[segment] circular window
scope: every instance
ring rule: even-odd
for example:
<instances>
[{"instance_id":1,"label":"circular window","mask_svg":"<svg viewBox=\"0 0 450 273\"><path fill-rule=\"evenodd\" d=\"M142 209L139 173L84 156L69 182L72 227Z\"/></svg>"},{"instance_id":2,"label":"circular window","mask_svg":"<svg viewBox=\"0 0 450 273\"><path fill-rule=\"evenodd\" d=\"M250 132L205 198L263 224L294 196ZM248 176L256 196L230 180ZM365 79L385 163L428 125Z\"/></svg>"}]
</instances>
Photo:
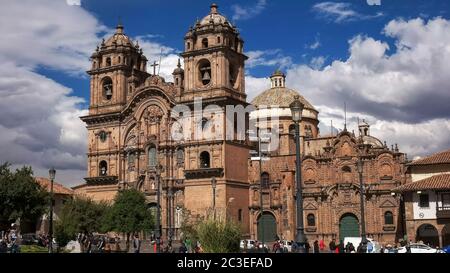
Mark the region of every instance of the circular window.
<instances>
[{"instance_id":1,"label":"circular window","mask_svg":"<svg viewBox=\"0 0 450 273\"><path fill-rule=\"evenodd\" d=\"M99 135L101 142L105 142L107 139L107 133L105 131L101 131Z\"/></svg>"}]
</instances>

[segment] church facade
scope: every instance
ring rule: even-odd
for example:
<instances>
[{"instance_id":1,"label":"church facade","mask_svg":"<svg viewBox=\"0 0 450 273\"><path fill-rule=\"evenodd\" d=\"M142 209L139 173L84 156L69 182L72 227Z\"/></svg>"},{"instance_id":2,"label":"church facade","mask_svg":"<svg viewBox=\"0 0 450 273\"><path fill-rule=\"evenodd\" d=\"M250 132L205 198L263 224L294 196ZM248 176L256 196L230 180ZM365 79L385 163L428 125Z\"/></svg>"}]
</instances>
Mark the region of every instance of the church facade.
<instances>
[{"instance_id":1,"label":"church facade","mask_svg":"<svg viewBox=\"0 0 450 273\"><path fill-rule=\"evenodd\" d=\"M184 38L183 69L180 61L173 73L172 83L154 73L147 72L147 60L141 48L126 35L122 25L117 26L115 34L100 45L92 55L92 66L88 73L91 78L89 115L82 117L88 128L88 172L85 184L73 188L76 193L97 200L112 200L120 189L134 188L144 193L151 208L156 207L159 188L163 236L179 237L179 229L186 211L192 216L212 216L235 221L241 225L243 233L248 237L272 240L277 236L292 240L295 233L295 153L289 105L299 93L285 87L285 76L278 70L271 78L272 87L253 100L254 111L238 118L232 111L233 107L248 107L245 89L245 67L244 42L235 26L219 13L217 5L213 4L209 14L190 27ZM304 98L300 96L305 107L301 124L305 230L310 241L319 238L329 240L357 234L360 219L358 174L355 165L358 158L364 158L364 180L366 184L367 233L376 240L394 242L401 230L399 223L399 199L391 195L390 189L401 185L404 181L403 171L404 155L395 148L389 149L377 139L369 135L369 124L359 124L359 136L345 130L335 135L321 136L318 127L318 111ZM250 122L255 122L257 127L276 134L280 142L265 155L269 159L261 163L250 160L250 150L261 149L249 135ZM258 120L265 115L277 115L278 122L263 123ZM237 124L244 119L243 126Z\"/></svg>"}]
</instances>

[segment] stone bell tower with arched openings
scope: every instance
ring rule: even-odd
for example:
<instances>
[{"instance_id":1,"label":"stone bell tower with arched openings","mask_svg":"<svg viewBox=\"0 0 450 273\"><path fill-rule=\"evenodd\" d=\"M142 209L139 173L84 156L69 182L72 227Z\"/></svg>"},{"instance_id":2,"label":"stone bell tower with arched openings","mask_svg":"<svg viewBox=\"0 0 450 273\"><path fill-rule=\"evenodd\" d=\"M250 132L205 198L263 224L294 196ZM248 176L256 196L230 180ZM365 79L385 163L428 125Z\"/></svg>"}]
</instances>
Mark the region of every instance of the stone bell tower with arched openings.
<instances>
[{"instance_id":1,"label":"stone bell tower with arched openings","mask_svg":"<svg viewBox=\"0 0 450 273\"><path fill-rule=\"evenodd\" d=\"M89 116L81 117L88 125L89 148L88 153L88 172L87 183L95 185L114 185L119 181L120 173L119 163L120 137L120 114L126 106L135 89L148 77L146 70L147 60L137 42L133 43L129 37L125 35L123 26L119 23L114 34L108 40L103 40L91 57L92 67L87 72L90 76L90 97Z\"/></svg>"},{"instance_id":2,"label":"stone bell tower with arched openings","mask_svg":"<svg viewBox=\"0 0 450 273\"><path fill-rule=\"evenodd\" d=\"M247 169L249 150L245 137L242 139L225 137L231 135L237 136L237 119L234 117L234 125L227 116L227 106L247 106L245 90L245 76L244 63L247 58L243 53L243 41L236 27L231 24L226 17L220 14L216 4L212 4L208 15L191 27L185 36L185 50L181 55L184 59L184 86L176 103L190 107L191 114L188 126L194 129L200 127L203 133L200 137L194 135L182 140L186 156L185 165L185 207L195 214L206 215L215 202L215 210L218 216L230 218L241 224L244 232L248 231L248 173ZM201 117L195 110L195 101L202 100L202 110ZM214 179L217 183L216 193L213 197L212 183ZM215 107L220 111L210 111L211 107ZM234 128L227 128L227 122ZM210 133L216 137L207 138ZM240 119L244 121L249 117L244 117ZM239 133L245 135L244 131ZM240 128L243 131L247 128Z\"/></svg>"}]
</instances>

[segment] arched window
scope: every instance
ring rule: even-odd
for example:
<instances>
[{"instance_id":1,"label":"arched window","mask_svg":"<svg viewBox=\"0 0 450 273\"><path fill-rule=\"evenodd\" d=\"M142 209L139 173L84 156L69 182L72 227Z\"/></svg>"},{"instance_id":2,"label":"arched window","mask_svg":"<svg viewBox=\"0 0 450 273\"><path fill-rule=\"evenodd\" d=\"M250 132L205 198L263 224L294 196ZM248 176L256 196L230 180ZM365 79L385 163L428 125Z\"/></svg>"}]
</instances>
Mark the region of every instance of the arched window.
<instances>
[{"instance_id":1,"label":"arched window","mask_svg":"<svg viewBox=\"0 0 450 273\"><path fill-rule=\"evenodd\" d=\"M121 64L121 58L122 57L118 56L118 63Z\"/></svg>"},{"instance_id":2,"label":"arched window","mask_svg":"<svg viewBox=\"0 0 450 273\"><path fill-rule=\"evenodd\" d=\"M103 79L102 87L103 89L103 95L104 99L109 100L111 100L113 93L113 86L111 78L107 77Z\"/></svg>"},{"instance_id":3,"label":"arched window","mask_svg":"<svg viewBox=\"0 0 450 273\"><path fill-rule=\"evenodd\" d=\"M151 167L155 167L157 164L157 158L156 147L154 146L150 146L148 149L148 166Z\"/></svg>"},{"instance_id":4,"label":"arched window","mask_svg":"<svg viewBox=\"0 0 450 273\"><path fill-rule=\"evenodd\" d=\"M349 166L345 166L343 167L342 168L342 172L347 173L351 173L351 168Z\"/></svg>"},{"instance_id":5,"label":"arched window","mask_svg":"<svg viewBox=\"0 0 450 273\"><path fill-rule=\"evenodd\" d=\"M204 85L208 85L211 81L211 65L209 61L205 59L199 62L199 70L200 82Z\"/></svg>"},{"instance_id":6,"label":"arched window","mask_svg":"<svg viewBox=\"0 0 450 273\"><path fill-rule=\"evenodd\" d=\"M202 40L202 47L204 48L208 48L208 40L209 39L205 38L203 39Z\"/></svg>"},{"instance_id":7,"label":"arched window","mask_svg":"<svg viewBox=\"0 0 450 273\"><path fill-rule=\"evenodd\" d=\"M191 43L187 42L187 49L190 50L190 44Z\"/></svg>"},{"instance_id":8,"label":"arched window","mask_svg":"<svg viewBox=\"0 0 450 273\"><path fill-rule=\"evenodd\" d=\"M242 210L243 209L239 209L238 212L238 221L241 222L243 217Z\"/></svg>"},{"instance_id":9,"label":"arched window","mask_svg":"<svg viewBox=\"0 0 450 273\"><path fill-rule=\"evenodd\" d=\"M210 168L210 154L207 152L205 151L200 154L200 168Z\"/></svg>"},{"instance_id":10,"label":"arched window","mask_svg":"<svg viewBox=\"0 0 450 273\"><path fill-rule=\"evenodd\" d=\"M353 179L352 178L351 168L349 166L345 166L341 168L342 172L342 176L343 182L350 183L351 183Z\"/></svg>"},{"instance_id":11,"label":"arched window","mask_svg":"<svg viewBox=\"0 0 450 273\"><path fill-rule=\"evenodd\" d=\"M179 80L177 77L175 80L175 85L178 86L179 84Z\"/></svg>"},{"instance_id":12,"label":"arched window","mask_svg":"<svg viewBox=\"0 0 450 273\"><path fill-rule=\"evenodd\" d=\"M315 219L315 215L313 214L308 214L307 219L307 225L310 226L316 226Z\"/></svg>"},{"instance_id":13,"label":"arched window","mask_svg":"<svg viewBox=\"0 0 450 273\"><path fill-rule=\"evenodd\" d=\"M177 163L180 164L184 162L184 153L183 149L178 149L176 153L177 159Z\"/></svg>"},{"instance_id":14,"label":"arched window","mask_svg":"<svg viewBox=\"0 0 450 273\"><path fill-rule=\"evenodd\" d=\"M107 58L106 59L106 65L107 67L111 66L111 58L109 57Z\"/></svg>"},{"instance_id":15,"label":"arched window","mask_svg":"<svg viewBox=\"0 0 450 273\"><path fill-rule=\"evenodd\" d=\"M107 166L107 162L105 161L101 161L99 165L99 175L102 176L106 176L107 174L107 170L108 170Z\"/></svg>"},{"instance_id":16,"label":"arched window","mask_svg":"<svg viewBox=\"0 0 450 273\"><path fill-rule=\"evenodd\" d=\"M392 225L394 224L393 213L389 211L386 211L384 215L384 219L385 225Z\"/></svg>"},{"instance_id":17,"label":"arched window","mask_svg":"<svg viewBox=\"0 0 450 273\"><path fill-rule=\"evenodd\" d=\"M217 43L220 44L221 42L221 38L219 35L217 38Z\"/></svg>"},{"instance_id":18,"label":"arched window","mask_svg":"<svg viewBox=\"0 0 450 273\"><path fill-rule=\"evenodd\" d=\"M263 189L265 189L269 188L270 179L270 175L266 172L265 172L261 174L261 185Z\"/></svg>"}]
</instances>

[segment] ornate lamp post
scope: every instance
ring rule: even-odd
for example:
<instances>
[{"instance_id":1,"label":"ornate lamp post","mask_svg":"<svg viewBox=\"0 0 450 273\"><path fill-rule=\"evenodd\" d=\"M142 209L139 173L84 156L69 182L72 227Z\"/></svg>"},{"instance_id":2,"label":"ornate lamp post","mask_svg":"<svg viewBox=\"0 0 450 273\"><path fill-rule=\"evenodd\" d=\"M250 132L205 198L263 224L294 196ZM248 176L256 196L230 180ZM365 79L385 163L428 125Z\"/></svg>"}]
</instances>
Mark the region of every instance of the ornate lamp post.
<instances>
[{"instance_id":1,"label":"ornate lamp post","mask_svg":"<svg viewBox=\"0 0 450 273\"><path fill-rule=\"evenodd\" d=\"M214 218L212 219L216 220L216 190L217 182L215 177L213 177L211 178L211 182L213 193L213 216Z\"/></svg>"},{"instance_id":2,"label":"ornate lamp post","mask_svg":"<svg viewBox=\"0 0 450 273\"><path fill-rule=\"evenodd\" d=\"M52 167L49 171L49 177L51 182L50 191L50 203L49 222L49 242L48 249L49 253L53 253L53 198L53 186L56 173L56 170Z\"/></svg>"},{"instance_id":3,"label":"ornate lamp post","mask_svg":"<svg viewBox=\"0 0 450 273\"><path fill-rule=\"evenodd\" d=\"M290 105L291 112L293 121L295 125L296 154L296 210L297 214L296 216L297 220L296 227L296 242L299 247L299 249L302 253L305 249L306 237L304 231L303 206L302 190L301 175L301 166L300 143L300 130L299 126L302 118L302 113L304 106L300 101L298 94Z\"/></svg>"},{"instance_id":4,"label":"ornate lamp post","mask_svg":"<svg viewBox=\"0 0 450 273\"><path fill-rule=\"evenodd\" d=\"M161 179L160 168L159 166L156 166L156 170L157 188L157 206L156 225L156 239L157 249L157 253L160 253L161 251L160 243L161 235L161 227L160 220L161 214L160 195L160 183Z\"/></svg>"},{"instance_id":5,"label":"ornate lamp post","mask_svg":"<svg viewBox=\"0 0 450 273\"><path fill-rule=\"evenodd\" d=\"M362 158L363 157L359 156L357 164L358 171L359 175L360 193L360 200L361 220L361 231L362 243L364 247L367 243L366 233L365 228L365 215L364 200L365 192L363 180L363 163Z\"/></svg>"}]
</instances>

